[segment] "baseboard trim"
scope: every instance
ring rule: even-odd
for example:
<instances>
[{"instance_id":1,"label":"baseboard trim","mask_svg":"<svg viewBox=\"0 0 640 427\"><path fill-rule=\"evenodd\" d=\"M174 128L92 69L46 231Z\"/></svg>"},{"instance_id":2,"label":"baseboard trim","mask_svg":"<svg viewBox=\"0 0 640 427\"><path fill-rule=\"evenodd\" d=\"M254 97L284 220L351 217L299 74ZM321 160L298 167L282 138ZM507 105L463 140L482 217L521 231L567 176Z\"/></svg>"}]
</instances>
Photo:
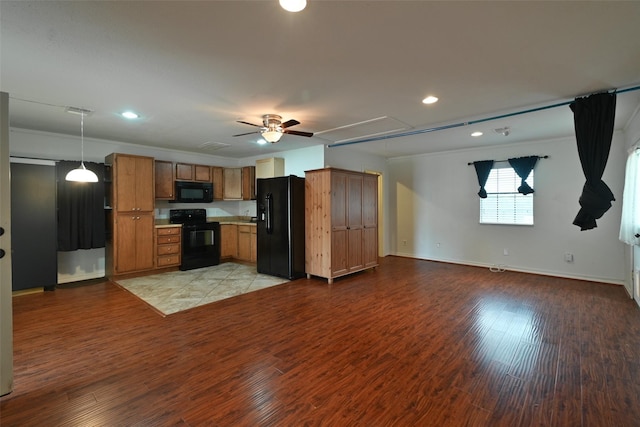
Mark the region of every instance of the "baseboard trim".
<instances>
[{"instance_id":1,"label":"baseboard trim","mask_svg":"<svg viewBox=\"0 0 640 427\"><path fill-rule=\"evenodd\" d=\"M523 273L540 275L554 277L585 281L603 283L624 286L624 280L618 280L599 277L595 277L579 275L574 275L563 273L541 270L518 268L500 264L492 264L480 263L439 258L435 258L417 257L418 256L402 253L398 253L393 256L396 256L438 262L461 265L486 268L494 268L499 267L507 271L519 272Z\"/></svg>"}]
</instances>

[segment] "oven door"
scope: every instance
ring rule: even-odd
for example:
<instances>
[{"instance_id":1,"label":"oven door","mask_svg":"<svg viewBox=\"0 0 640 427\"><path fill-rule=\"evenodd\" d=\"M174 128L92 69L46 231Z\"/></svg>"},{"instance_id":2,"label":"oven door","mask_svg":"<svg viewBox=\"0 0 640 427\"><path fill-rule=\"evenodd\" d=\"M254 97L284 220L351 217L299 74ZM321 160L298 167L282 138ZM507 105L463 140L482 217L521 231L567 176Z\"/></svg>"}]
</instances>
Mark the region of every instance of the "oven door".
<instances>
[{"instance_id":1,"label":"oven door","mask_svg":"<svg viewBox=\"0 0 640 427\"><path fill-rule=\"evenodd\" d=\"M187 270L220 264L220 226L218 222L209 222L211 223L183 225L182 230L182 259L181 270Z\"/></svg>"}]
</instances>

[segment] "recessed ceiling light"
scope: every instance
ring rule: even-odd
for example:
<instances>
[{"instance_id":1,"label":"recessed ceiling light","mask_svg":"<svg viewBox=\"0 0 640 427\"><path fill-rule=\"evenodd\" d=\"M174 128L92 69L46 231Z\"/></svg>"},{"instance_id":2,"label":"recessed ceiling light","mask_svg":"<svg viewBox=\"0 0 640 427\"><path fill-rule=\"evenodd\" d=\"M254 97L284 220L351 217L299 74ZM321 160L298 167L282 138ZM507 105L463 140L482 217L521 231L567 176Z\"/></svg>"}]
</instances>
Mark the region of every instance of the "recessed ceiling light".
<instances>
[{"instance_id":1,"label":"recessed ceiling light","mask_svg":"<svg viewBox=\"0 0 640 427\"><path fill-rule=\"evenodd\" d=\"M139 115L137 113L130 111L126 111L121 113L122 116L128 119L135 119L139 118Z\"/></svg>"},{"instance_id":2,"label":"recessed ceiling light","mask_svg":"<svg viewBox=\"0 0 640 427\"><path fill-rule=\"evenodd\" d=\"M298 12L302 10L306 7L306 0L279 0L279 2L282 8L290 12Z\"/></svg>"},{"instance_id":3,"label":"recessed ceiling light","mask_svg":"<svg viewBox=\"0 0 640 427\"><path fill-rule=\"evenodd\" d=\"M425 104L432 104L438 101L438 98L430 95L423 99L422 102Z\"/></svg>"},{"instance_id":4,"label":"recessed ceiling light","mask_svg":"<svg viewBox=\"0 0 640 427\"><path fill-rule=\"evenodd\" d=\"M476 131L472 133L471 132L471 136L476 137L482 136L484 132Z\"/></svg>"}]
</instances>

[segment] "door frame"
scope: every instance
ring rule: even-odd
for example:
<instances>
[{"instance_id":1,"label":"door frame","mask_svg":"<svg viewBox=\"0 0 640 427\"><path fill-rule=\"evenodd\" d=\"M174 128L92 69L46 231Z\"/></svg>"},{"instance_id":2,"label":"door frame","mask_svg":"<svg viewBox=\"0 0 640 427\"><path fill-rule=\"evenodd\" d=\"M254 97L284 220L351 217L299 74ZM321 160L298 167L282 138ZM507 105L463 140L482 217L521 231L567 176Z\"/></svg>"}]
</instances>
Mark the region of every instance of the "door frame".
<instances>
[{"instance_id":1,"label":"door frame","mask_svg":"<svg viewBox=\"0 0 640 427\"><path fill-rule=\"evenodd\" d=\"M384 206L383 200L384 194L383 187L384 189L383 173L379 171L365 169L364 172L369 174L378 175L378 200L377 207L378 211L377 214L378 246L378 257L385 257L384 250L384 222L383 218Z\"/></svg>"},{"instance_id":2,"label":"door frame","mask_svg":"<svg viewBox=\"0 0 640 427\"><path fill-rule=\"evenodd\" d=\"M0 247L5 251L5 255L0 259L0 396L10 393L13 388L13 333L12 292L11 249L11 230L10 211L11 207L9 150L9 116L8 112L9 102L9 93L0 92L0 226L5 231L0 237Z\"/></svg>"}]
</instances>

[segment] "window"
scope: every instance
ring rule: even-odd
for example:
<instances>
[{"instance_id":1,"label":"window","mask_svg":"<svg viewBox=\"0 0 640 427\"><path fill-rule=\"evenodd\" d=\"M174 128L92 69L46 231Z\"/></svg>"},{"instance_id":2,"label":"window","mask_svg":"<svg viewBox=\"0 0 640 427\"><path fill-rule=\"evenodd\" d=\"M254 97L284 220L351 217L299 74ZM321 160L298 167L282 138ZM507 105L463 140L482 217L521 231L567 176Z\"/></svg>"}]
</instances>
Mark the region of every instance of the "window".
<instances>
[{"instance_id":1,"label":"window","mask_svg":"<svg viewBox=\"0 0 640 427\"><path fill-rule=\"evenodd\" d=\"M488 197L480 200L480 224L488 224L533 225L533 194L526 195L520 194L517 190L521 183L521 179L507 162L500 162L495 164L489 175L485 188ZM534 171L532 170L526 181L530 187L534 188Z\"/></svg>"}]
</instances>

